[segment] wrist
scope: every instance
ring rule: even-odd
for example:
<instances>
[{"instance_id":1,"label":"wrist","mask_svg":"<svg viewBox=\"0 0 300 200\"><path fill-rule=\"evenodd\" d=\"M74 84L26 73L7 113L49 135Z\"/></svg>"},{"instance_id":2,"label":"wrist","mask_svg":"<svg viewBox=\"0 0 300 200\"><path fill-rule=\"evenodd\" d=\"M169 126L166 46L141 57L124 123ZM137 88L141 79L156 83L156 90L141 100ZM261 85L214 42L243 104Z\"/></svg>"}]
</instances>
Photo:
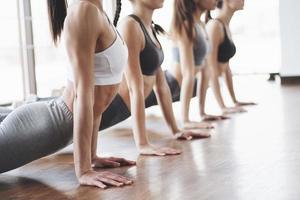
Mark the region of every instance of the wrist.
<instances>
[{"instance_id":1,"label":"wrist","mask_svg":"<svg viewBox=\"0 0 300 200\"><path fill-rule=\"evenodd\" d=\"M137 145L137 148L138 150L149 147L150 145L148 142L146 143L141 143Z\"/></svg>"},{"instance_id":2,"label":"wrist","mask_svg":"<svg viewBox=\"0 0 300 200\"><path fill-rule=\"evenodd\" d=\"M92 171L92 167L91 166L83 169L76 169L78 170L74 169L76 170L76 174L77 178L79 178L85 174L91 171Z\"/></svg>"},{"instance_id":3,"label":"wrist","mask_svg":"<svg viewBox=\"0 0 300 200\"><path fill-rule=\"evenodd\" d=\"M221 107L222 110L226 110L228 108L224 105L222 106Z\"/></svg>"},{"instance_id":4,"label":"wrist","mask_svg":"<svg viewBox=\"0 0 300 200\"><path fill-rule=\"evenodd\" d=\"M174 132L173 137L177 139L179 137L182 135L182 132L180 131L175 133Z\"/></svg>"},{"instance_id":5,"label":"wrist","mask_svg":"<svg viewBox=\"0 0 300 200\"><path fill-rule=\"evenodd\" d=\"M174 127L173 129L172 127L172 134L175 135L181 131L178 127Z\"/></svg>"}]
</instances>

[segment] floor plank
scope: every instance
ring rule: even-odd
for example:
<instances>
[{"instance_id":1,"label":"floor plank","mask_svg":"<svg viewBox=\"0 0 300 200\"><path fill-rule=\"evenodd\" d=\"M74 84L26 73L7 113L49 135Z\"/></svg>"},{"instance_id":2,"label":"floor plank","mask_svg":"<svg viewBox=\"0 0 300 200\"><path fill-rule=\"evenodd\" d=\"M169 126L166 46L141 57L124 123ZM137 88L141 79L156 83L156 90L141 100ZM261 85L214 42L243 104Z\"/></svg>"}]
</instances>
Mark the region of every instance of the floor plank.
<instances>
[{"instance_id":1,"label":"floor plank","mask_svg":"<svg viewBox=\"0 0 300 200\"><path fill-rule=\"evenodd\" d=\"M72 145L57 154L36 161L16 170L0 175L0 199L99 199L159 199L166 200L173 199L183 200L206 199L251 200L258 199L287 200L300 199L300 176L298 172L300 168L300 134L299 119L300 85L282 86L275 82L267 82L264 77L238 77L236 86L238 95L243 99L250 97L260 104L254 107L248 107L248 112L232 116L232 119L216 123L211 139L206 139L191 141L173 141L167 128L160 115L155 115L157 108L147 111L149 116L147 124L152 142L161 145L168 145L182 149L184 153L182 155L166 157L147 157L138 155L135 148L130 128L131 119L101 134L99 138L99 154L106 155L123 156L129 159L137 160L137 167L121 168L110 170L135 179L134 185L120 188L111 188L104 190L88 187L80 187L75 178L72 160ZM209 111L218 112L214 105L213 97L209 97ZM176 116L179 116L178 104L174 104ZM192 118L197 119L197 109L191 114ZM196 100L193 100L192 106L196 106Z\"/></svg>"}]
</instances>

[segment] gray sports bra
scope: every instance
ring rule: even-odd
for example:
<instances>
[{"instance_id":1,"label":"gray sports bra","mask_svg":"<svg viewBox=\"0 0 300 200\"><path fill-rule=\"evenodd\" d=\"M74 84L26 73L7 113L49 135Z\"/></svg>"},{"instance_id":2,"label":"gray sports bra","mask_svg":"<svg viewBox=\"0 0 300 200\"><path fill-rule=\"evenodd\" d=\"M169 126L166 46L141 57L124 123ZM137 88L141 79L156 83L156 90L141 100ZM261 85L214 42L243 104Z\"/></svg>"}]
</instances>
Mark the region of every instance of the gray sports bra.
<instances>
[{"instance_id":1,"label":"gray sports bra","mask_svg":"<svg viewBox=\"0 0 300 200\"><path fill-rule=\"evenodd\" d=\"M195 27L196 36L195 40L193 44L193 50L195 66L201 66L203 63L207 54L208 54L211 48L207 35L204 28L202 28L200 24L196 24ZM180 57L179 48L176 46L175 45L172 49L172 55L173 59L176 63L180 63Z\"/></svg>"}]
</instances>

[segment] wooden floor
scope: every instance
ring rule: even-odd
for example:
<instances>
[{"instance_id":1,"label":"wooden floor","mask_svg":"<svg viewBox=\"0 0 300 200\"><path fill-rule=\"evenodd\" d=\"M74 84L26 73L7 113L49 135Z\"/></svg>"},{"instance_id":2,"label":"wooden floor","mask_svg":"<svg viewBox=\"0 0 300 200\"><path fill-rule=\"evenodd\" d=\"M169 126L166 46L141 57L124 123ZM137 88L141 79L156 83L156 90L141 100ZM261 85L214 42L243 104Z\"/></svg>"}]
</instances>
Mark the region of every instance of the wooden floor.
<instances>
[{"instance_id":1,"label":"wooden floor","mask_svg":"<svg viewBox=\"0 0 300 200\"><path fill-rule=\"evenodd\" d=\"M0 175L0 200L13 199L85 199L89 200L98 199L108 199L145 200L149 199L174 200L206 199L211 200L217 199L226 200L287 200L300 199L300 113L300 86L282 86L275 82L267 82L265 77L240 77L235 80L239 97L245 99L249 97L260 104L255 107L248 107L248 113L233 115L231 120L216 123L216 127L210 139L191 141L175 141L170 138L167 127L160 116L155 116L149 111L148 126L152 142L161 145L165 144L182 149L184 153L178 156L164 157L150 157L138 156L134 146L130 128L130 120L100 135L99 152L103 155L123 156L129 159L137 160L137 167L123 168L111 170L135 179L134 185L121 188L111 188L104 190L88 187L79 187L75 177L72 160L72 146L57 154L34 162L14 171ZM175 109L178 114L178 103ZM214 107L210 104L212 112ZM194 112L191 116L197 116Z\"/></svg>"}]
</instances>

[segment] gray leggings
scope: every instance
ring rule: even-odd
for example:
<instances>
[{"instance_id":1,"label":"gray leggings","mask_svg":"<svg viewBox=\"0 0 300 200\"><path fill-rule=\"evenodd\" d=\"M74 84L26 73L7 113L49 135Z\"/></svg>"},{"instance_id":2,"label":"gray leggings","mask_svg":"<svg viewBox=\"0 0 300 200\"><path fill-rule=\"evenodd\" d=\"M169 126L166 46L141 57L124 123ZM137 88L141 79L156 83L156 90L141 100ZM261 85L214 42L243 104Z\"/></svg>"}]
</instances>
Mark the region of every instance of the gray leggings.
<instances>
[{"instance_id":1,"label":"gray leggings","mask_svg":"<svg viewBox=\"0 0 300 200\"><path fill-rule=\"evenodd\" d=\"M42 99L37 100L41 102L30 103L20 107L13 111L9 110L0 110L0 173L14 169L32 161L53 153L63 148L72 142L73 128L73 118L71 113L61 98L57 98L47 102ZM112 126L126 119L131 115L122 98L118 94L107 110L103 113L102 120L99 130L102 130ZM180 94L180 88L176 79L167 71L165 73L165 77L170 88L173 102L178 101ZM146 100L145 105L147 108L158 104L153 90ZM195 80L194 92L193 96L196 96L196 82ZM5 121L1 122L1 115L3 120Z\"/></svg>"},{"instance_id":2,"label":"gray leggings","mask_svg":"<svg viewBox=\"0 0 300 200\"><path fill-rule=\"evenodd\" d=\"M19 167L37 159L53 153L63 148L72 142L73 128L73 116L66 105L61 98L59 98L46 102L38 102L25 105L16 109L7 116L0 124L0 173L2 173Z\"/></svg>"}]
</instances>

